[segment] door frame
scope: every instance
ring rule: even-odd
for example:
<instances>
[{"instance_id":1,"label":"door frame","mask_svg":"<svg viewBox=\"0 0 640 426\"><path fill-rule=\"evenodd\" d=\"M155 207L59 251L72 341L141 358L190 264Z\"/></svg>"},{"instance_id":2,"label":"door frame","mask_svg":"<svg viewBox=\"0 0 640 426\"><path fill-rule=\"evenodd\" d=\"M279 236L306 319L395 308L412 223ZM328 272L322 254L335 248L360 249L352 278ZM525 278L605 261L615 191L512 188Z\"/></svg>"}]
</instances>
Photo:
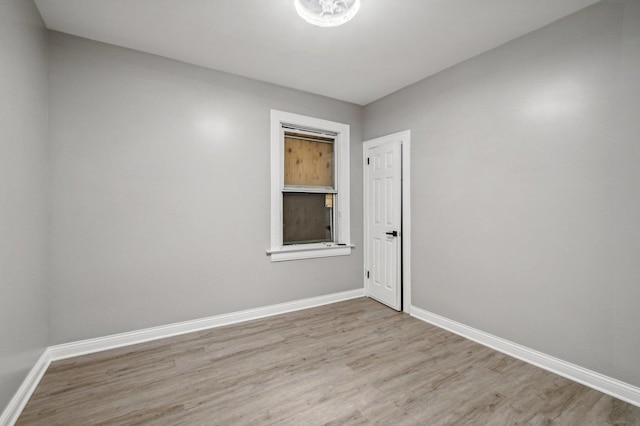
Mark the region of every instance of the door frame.
<instances>
[{"instance_id":1,"label":"door frame","mask_svg":"<svg viewBox=\"0 0 640 426\"><path fill-rule=\"evenodd\" d=\"M402 311L410 314L411 306L411 213L410 186L410 160L411 130L403 131L369 140L363 142L363 231L364 241L363 285L366 295L366 273L369 262L368 238L369 238L367 226L369 214L368 209L368 193L367 189L368 175L367 158L368 150L395 140L400 139L402 154L401 174L402 178L402 231L401 235L402 265L402 270L400 288L402 300Z\"/></svg>"}]
</instances>

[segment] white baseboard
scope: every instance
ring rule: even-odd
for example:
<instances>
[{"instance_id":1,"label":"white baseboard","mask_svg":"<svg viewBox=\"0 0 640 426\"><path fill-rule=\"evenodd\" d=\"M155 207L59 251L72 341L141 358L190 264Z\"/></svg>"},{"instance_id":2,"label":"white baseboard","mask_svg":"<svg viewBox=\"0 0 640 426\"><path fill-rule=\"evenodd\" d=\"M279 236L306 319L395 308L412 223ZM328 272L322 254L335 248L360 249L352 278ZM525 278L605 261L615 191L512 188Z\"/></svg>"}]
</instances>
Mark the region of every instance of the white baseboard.
<instances>
[{"instance_id":1,"label":"white baseboard","mask_svg":"<svg viewBox=\"0 0 640 426\"><path fill-rule=\"evenodd\" d=\"M358 289L295 301L204 318L134 331L48 347L52 361L78 356L173 336L262 318L357 298L364 296L364 289Z\"/></svg>"},{"instance_id":2,"label":"white baseboard","mask_svg":"<svg viewBox=\"0 0 640 426\"><path fill-rule=\"evenodd\" d=\"M48 349L45 350L27 376L5 409L0 416L0 426L10 425L14 425L47 369L51 361L49 354Z\"/></svg>"},{"instance_id":3,"label":"white baseboard","mask_svg":"<svg viewBox=\"0 0 640 426\"><path fill-rule=\"evenodd\" d=\"M0 426L9 426L14 424L17 420L51 362L58 360L150 341L178 335L262 318L357 298L365 296L364 288L348 291L242 311L189 321L102 337L48 347L34 366L0 417Z\"/></svg>"},{"instance_id":4,"label":"white baseboard","mask_svg":"<svg viewBox=\"0 0 640 426\"><path fill-rule=\"evenodd\" d=\"M410 312L411 316L424 321L491 348L579 383L634 405L640 407L640 388L554 357L512 342L446 318L411 305Z\"/></svg>"}]
</instances>

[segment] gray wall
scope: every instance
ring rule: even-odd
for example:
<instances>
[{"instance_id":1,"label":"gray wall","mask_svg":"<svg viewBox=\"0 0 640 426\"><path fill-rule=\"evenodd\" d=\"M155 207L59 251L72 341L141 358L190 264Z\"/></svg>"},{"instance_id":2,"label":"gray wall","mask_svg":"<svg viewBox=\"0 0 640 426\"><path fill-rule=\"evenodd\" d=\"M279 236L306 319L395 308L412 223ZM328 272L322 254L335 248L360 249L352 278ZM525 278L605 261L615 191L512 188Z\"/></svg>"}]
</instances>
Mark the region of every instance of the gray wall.
<instances>
[{"instance_id":1,"label":"gray wall","mask_svg":"<svg viewBox=\"0 0 640 426\"><path fill-rule=\"evenodd\" d=\"M639 386L640 334L637 329L640 322L640 163L640 1L636 0L601 3L440 73L365 107L365 140L405 129L412 130L413 305Z\"/></svg>"},{"instance_id":2,"label":"gray wall","mask_svg":"<svg viewBox=\"0 0 640 426\"><path fill-rule=\"evenodd\" d=\"M1 0L0 5L0 413L7 404L48 343L46 273L46 224L45 193L47 113L47 61L46 34L38 12L31 1L19 0Z\"/></svg>"},{"instance_id":3,"label":"gray wall","mask_svg":"<svg viewBox=\"0 0 640 426\"><path fill-rule=\"evenodd\" d=\"M607 271L605 281L612 293L612 363L618 377L629 378L636 385L640 385L640 178L640 0L627 0L623 18L623 26L619 75L615 76L619 83L615 106L612 110L614 117L609 171L613 174L608 194L610 206L612 229L612 238L608 242L611 248L608 256L612 261L612 265Z\"/></svg>"},{"instance_id":4,"label":"gray wall","mask_svg":"<svg viewBox=\"0 0 640 426\"><path fill-rule=\"evenodd\" d=\"M362 107L206 69L150 55L52 32L51 37L51 112L50 116L52 185L51 249L52 254L51 343L56 344L328 294L362 287L361 125ZM265 252L270 243L270 108L351 124L352 239L358 247L351 256L277 263L271 263Z\"/></svg>"}]
</instances>

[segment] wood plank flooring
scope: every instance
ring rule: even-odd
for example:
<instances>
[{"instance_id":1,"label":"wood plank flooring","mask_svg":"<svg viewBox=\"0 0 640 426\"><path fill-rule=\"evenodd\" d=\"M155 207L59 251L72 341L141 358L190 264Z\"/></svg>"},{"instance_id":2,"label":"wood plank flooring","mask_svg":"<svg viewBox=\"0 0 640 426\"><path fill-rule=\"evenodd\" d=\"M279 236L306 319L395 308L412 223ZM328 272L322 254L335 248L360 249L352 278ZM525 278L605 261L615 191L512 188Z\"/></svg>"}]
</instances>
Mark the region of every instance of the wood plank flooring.
<instances>
[{"instance_id":1,"label":"wood plank flooring","mask_svg":"<svg viewBox=\"0 0 640 426\"><path fill-rule=\"evenodd\" d=\"M385 307L369 299L363 298L307 310L79 357L52 363L18 421L18 425L340 425L508 425L519 424L542 425L640 425L640 409Z\"/></svg>"}]
</instances>

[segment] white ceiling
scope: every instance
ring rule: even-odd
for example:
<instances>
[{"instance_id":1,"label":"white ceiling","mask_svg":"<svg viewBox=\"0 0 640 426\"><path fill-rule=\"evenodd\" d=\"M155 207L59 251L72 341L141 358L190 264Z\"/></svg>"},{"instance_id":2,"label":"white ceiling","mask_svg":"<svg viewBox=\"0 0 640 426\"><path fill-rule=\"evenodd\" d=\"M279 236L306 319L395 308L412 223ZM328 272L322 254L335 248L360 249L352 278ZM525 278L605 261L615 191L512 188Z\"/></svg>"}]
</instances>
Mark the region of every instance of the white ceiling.
<instances>
[{"instance_id":1,"label":"white ceiling","mask_svg":"<svg viewBox=\"0 0 640 426\"><path fill-rule=\"evenodd\" d=\"M339 28L319 28L309 25L296 15L292 0L35 0L48 29L155 54L206 67L363 105L367 104L437 72L534 30L596 2L598 0L363 0L360 12L352 21Z\"/></svg>"}]
</instances>

